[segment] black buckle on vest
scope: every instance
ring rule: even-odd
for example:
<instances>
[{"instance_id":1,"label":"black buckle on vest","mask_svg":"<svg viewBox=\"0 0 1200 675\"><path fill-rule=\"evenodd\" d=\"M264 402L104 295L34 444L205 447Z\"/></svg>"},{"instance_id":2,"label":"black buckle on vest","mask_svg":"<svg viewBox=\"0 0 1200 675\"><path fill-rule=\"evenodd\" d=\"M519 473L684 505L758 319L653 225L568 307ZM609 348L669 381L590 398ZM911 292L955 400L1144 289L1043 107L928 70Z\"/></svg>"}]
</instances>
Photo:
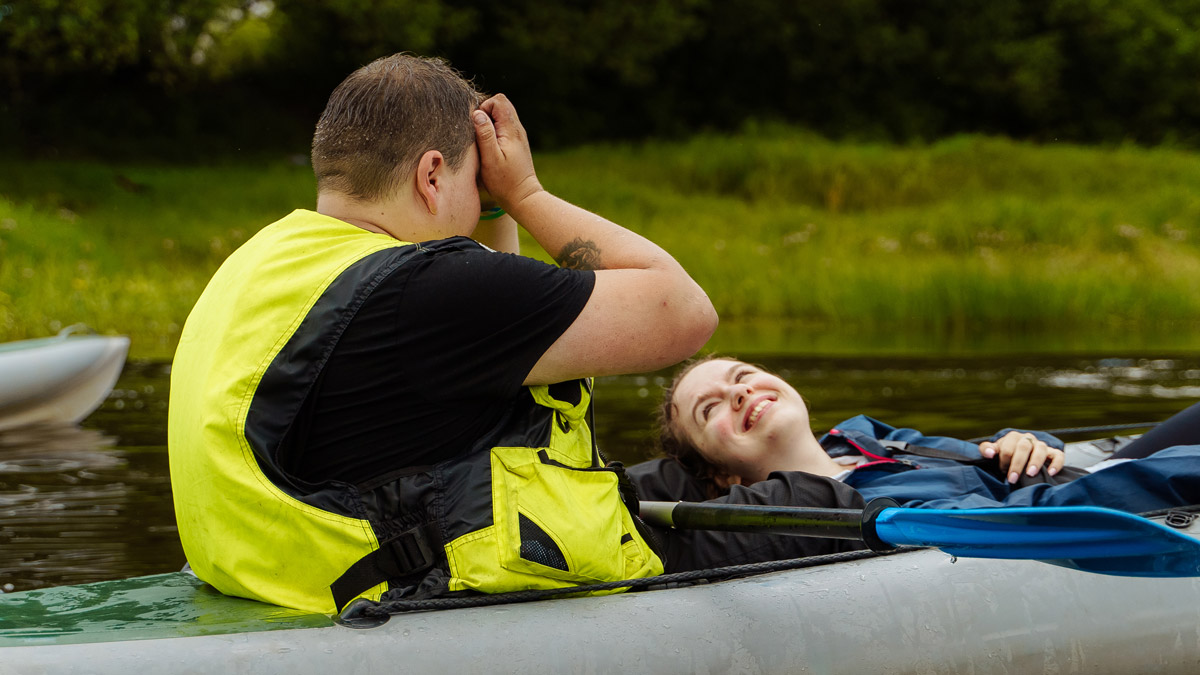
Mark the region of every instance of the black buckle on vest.
<instances>
[{"instance_id":1,"label":"black buckle on vest","mask_svg":"<svg viewBox=\"0 0 1200 675\"><path fill-rule=\"evenodd\" d=\"M423 527L418 526L404 532L391 539L381 543L377 559L379 569L389 578L398 578L425 571L432 567L435 561L434 555Z\"/></svg>"},{"instance_id":2,"label":"black buckle on vest","mask_svg":"<svg viewBox=\"0 0 1200 675\"><path fill-rule=\"evenodd\" d=\"M430 542L437 540L436 531L430 526L417 526L381 542L379 548L360 559L344 572L330 587L336 606L339 610L361 593L379 584L393 580L399 580L426 572L436 564L437 558Z\"/></svg>"}]
</instances>

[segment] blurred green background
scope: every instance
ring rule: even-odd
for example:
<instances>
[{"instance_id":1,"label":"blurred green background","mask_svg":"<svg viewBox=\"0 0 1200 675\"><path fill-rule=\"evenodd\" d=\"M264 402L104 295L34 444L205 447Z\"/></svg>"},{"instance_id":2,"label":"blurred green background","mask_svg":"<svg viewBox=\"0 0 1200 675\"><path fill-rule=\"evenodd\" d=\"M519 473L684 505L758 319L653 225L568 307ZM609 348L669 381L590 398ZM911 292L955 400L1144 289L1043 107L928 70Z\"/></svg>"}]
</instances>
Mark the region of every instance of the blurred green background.
<instances>
[{"instance_id":1,"label":"blurred green background","mask_svg":"<svg viewBox=\"0 0 1200 675\"><path fill-rule=\"evenodd\" d=\"M452 1L448 0L181 0L0 0L0 341L39 336L75 322L134 336L134 355L169 358L187 312L216 266L242 241L292 209L313 207L313 181L306 161L311 131L329 92L346 74L376 57L402 50L445 57L486 91L509 94L530 131L542 180L551 190L661 242L694 273L727 321L718 343L776 334L784 351L827 342L836 350L855 340L872 349L898 333L939 349L960 339L1061 345L1064 333L1192 347L1200 315L1200 0L741 0Z\"/></svg>"}]
</instances>

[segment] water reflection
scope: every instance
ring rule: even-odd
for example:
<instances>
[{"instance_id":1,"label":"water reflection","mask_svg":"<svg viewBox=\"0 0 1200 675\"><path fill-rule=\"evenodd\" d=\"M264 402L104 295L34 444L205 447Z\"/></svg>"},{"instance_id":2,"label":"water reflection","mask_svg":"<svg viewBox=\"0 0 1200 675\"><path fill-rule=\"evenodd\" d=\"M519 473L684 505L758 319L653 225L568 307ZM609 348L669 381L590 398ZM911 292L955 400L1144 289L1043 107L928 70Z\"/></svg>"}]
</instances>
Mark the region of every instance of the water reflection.
<instances>
[{"instance_id":1,"label":"water reflection","mask_svg":"<svg viewBox=\"0 0 1200 675\"><path fill-rule=\"evenodd\" d=\"M108 401L80 427L31 429L0 434L0 590L18 590L119 578L178 570L184 560L174 524L165 444L169 364L130 362ZM1200 398L1200 352L1176 354L1130 355L1015 355L950 357L908 356L865 357L769 355L752 359L781 373L803 393L811 406L814 426L824 429L854 414L865 413L896 425L965 438L987 435L1005 426L1042 429L1162 420ZM600 378L596 390L597 437L606 455L630 464L652 455L652 415L671 372Z\"/></svg>"},{"instance_id":2,"label":"water reflection","mask_svg":"<svg viewBox=\"0 0 1200 675\"><path fill-rule=\"evenodd\" d=\"M1040 379L1038 383L1045 387L1071 389L1094 389L1105 390L1121 396L1173 399L1200 399L1200 369L1194 368L1181 369L1174 359L1159 359L1135 361L1131 359L1102 359L1093 367L1084 370L1070 369L1053 372Z\"/></svg>"},{"instance_id":3,"label":"water reflection","mask_svg":"<svg viewBox=\"0 0 1200 675\"><path fill-rule=\"evenodd\" d=\"M89 468L111 468L121 464L121 460L105 450L114 444L116 439L97 430L71 426L37 426L0 432L0 474L73 472Z\"/></svg>"},{"instance_id":4,"label":"water reflection","mask_svg":"<svg viewBox=\"0 0 1200 675\"><path fill-rule=\"evenodd\" d=\"M0 433L0 546L4 551L4 584L19 588L39 585L38 575L52 569L55 581L88 576L98 567L106 567L122 554L125 544L116 519L126 495L124 482L115 479L125 468L125 463L111 448L115 439L97 430L72 427L42 427Z\"/></svg>"},{"instance_id":5,"label":"water reflection","mask_svg":"<svg viewBox=\"0 0 1200 675\"><path fill-rule=\"evenodd\" d=\"M165 381L161 366L129 367L103 407L81 426L29 427L0 433L0 590L12 591L117 578L178 569L182 560L173 522L165 450ZM124 414L131 407L116 403L129 400L131 387L142 393L143 405L132 414ZM162 395L151 381L162 380ZM148 395L143 388L154 387Z\"/></svg>"}]
</instances>

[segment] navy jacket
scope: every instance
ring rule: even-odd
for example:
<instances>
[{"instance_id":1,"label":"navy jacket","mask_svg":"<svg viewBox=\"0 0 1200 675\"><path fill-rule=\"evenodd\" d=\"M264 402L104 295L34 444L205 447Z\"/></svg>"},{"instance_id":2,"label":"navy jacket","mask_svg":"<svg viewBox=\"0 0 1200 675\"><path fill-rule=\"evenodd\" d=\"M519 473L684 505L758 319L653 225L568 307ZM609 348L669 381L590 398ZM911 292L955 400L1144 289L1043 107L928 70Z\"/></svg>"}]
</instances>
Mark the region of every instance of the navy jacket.
<instances>
[{"instance_id":1,"label":"navy jacket","mask_svg":"<svg viewBox=\"0 0 1200 675\"><path fill-rule=\"evenodd\" d=\"M1039 485L1017 488L978 467L938 458L908 457L915 464L870 463L855 470L844 480L867 500L877 497L889 497L908 507L965 509L994 507L1083 505L1107 507L1135 513L1200 503L1200 446L1179 446L1160 451L1149 457L1121 463L1062 485ZM839 435L856 439L861 446L870 441L901 441L909 444L954 452L969 460L980 458L977 445L946 437L926 436L915 430L895 428L866 416L860 415L845 421L820 439L831 455L858 452L838 439ZM871 453L890 457L896 451L883 445L865 448ZM1062 448L1061 440L1042 432L1031 432L1052 446ZM1011 430L1005 429L992 436L994 441Z\"/></svg>"}]
</instances>

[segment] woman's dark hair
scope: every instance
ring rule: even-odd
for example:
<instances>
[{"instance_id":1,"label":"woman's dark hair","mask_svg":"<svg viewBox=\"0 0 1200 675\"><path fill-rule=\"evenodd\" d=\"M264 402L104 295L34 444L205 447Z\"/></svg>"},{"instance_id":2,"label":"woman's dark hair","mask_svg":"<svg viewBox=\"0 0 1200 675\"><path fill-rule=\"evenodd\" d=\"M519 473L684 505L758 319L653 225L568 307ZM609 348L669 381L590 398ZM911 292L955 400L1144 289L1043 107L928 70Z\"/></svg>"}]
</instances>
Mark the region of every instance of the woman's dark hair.
<instances>
[{"instance_id":1,"label":"woman's dark hair","mask_svg":"<svg viewBox=\"0 0 1200 675\"><path fill-rule=\"evenodd\" d=\"M699 451L697 447L679 431L675 423L675 405L673 399L677 387L684 377L699 365L713 360L732 359L732 357L715 354L711 354L685 362L664 392L656 420L659 449L665 456L673 459L685 468L688 473L700 480L709 499L715 498L727 493L729 489L719 486L715 478L721 473L721 469L707 460Z\"/></svg>"}]
</instances>

